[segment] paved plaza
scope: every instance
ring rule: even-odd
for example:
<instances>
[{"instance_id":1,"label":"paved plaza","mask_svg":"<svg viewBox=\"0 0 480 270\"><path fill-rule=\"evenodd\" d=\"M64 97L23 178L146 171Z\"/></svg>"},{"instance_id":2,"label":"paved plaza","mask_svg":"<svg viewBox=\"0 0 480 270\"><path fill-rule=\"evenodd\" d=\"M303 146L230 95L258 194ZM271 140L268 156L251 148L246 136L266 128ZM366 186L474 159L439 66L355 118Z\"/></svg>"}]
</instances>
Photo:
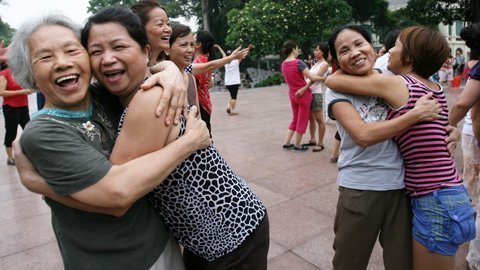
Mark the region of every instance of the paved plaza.
<instances>
[{"instance_id":1,"label":"paved plaza","mask_svg":"<svg viewBox=\"0 0 480 270\"><path fill-rule=\"evenodd\" d=\"M282 150L281 146L291 117L291 113L286 86L277 86L264 88L244 89L239 92L237 106L238 116L229 116L225 111L228 100L228 93L220 91L212 93L213 106L212 125L213 139L219 150L238 174L245 178L250 185L262 199L268 208L271 239L268 265L270 270L293 270L332 269L331 261L333 256L333 225L338 192L336 183L337 167L329 161L335 127L333 122L328 122L325 143L326 148L323 152L314 153L310 151L301 153ZM62 269L63 267L50 221L50 210L39 196L29 192L20 183L15 167L6 165L6 156L2 148L0 155L0 269ZM384 269L381 248L377 246L372 255L368 269ZM463 247L457 255L457 270L467 269L464 262L465 252ZM3 117L0 117L0 136L3 142L4 130ZM460 90L456 89L447 95L452 101ZM457 165L461 168L461 151L457 149ZM310 139L307 134L303 141ZM32 101L30 107L35 108Z\"/></svg>"}]
</instances>

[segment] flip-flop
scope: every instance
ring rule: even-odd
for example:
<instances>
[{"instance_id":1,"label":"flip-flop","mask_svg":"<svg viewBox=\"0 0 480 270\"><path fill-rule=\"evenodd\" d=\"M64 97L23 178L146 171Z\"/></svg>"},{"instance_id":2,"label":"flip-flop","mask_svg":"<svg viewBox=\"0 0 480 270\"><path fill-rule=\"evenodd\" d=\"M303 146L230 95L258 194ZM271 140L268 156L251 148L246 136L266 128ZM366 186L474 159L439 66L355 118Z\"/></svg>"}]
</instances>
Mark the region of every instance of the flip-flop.
<instances>
[{"instance_id":1,"label":"flip-flop","mask_svg":"<svg viewBox=\"0 0 480 270\"><path fill-rule=\"evenodd\" d=\"M324 145L316 145L312 150L312 152L319 152L325 149Z\"/></svg>"}]
</instances>

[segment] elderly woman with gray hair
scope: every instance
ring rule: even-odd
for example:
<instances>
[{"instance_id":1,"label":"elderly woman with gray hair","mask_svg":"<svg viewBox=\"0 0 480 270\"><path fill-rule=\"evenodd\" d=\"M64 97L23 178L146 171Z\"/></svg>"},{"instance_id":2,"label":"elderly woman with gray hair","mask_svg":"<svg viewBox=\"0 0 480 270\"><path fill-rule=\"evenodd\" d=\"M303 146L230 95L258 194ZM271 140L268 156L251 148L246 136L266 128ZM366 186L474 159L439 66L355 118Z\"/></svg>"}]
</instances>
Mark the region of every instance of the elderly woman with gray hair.
<instances>
[{"instance_id":1,"label":"elderly woman with gray hair","mask_svg":"<svg viewBox=\"0 0 480 270\"><path fill-rule=\"evenodd\" d=\"M79 39L79 27L67 18L60 15L49 15L41 19L27 22L16 33L9 51L11 69L20 84L43 93L46 99L45 108L37 113L27 126L21 137L21 146L17 164L22 182L38 179L26 185L32 191L38 190L34 183L41 184L45 180L53 191L45 195L45 200L51 209L53 226L66 269L80 268L85 269L183 269L178 247L145 195L161 182L177 165L192 153L209 145L210 141L205 124L195 117L195 109L188 115L185 135L162 149L119 165L112 164L109 160L115 139L118 107L114 99L94 85L90 85L91 73L89 57ZM29 158L34 165L29 164L25 157ZM166 112L162 112L161 117L165 117ZM22 148L26 156L20 154ZM120 75L125 71L117 70ZM121 149L121 144L115 147Z\"/></svg>"}]
</instances>

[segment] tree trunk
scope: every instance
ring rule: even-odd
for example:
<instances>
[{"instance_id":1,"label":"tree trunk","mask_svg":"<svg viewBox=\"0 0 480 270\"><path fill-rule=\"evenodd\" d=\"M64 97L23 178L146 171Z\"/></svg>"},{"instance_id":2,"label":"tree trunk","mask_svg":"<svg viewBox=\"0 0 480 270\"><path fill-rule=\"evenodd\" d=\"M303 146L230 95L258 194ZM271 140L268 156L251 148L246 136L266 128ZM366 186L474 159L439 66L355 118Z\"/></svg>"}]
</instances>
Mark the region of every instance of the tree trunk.
<instances>
[{"instance_id":1,"label":"tree trunk","mask_svg":"<svg viewBox=\"0 0 480 270\"><path fill-rule=\"evenodd\" d=\"M201 0L202 13L203 25L203 30L208 31L210 31L208 15L208 0Z\"/></svg>"}]
</instances>

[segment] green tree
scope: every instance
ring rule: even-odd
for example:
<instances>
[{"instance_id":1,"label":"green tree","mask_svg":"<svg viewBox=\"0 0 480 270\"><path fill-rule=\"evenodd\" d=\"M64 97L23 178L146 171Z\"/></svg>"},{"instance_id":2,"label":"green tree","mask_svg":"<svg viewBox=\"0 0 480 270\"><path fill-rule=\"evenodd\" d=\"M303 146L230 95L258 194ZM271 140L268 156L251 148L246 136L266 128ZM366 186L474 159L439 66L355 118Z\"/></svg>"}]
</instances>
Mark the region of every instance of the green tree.
<instances>
[{"instance_id":1,"label":"green tree","mask_svg":"<svg viewBox=\"0 0 480 270\"><path fill-rule=\"evenodd\" d=\"M0 17L0 41L3 40L4 40L6 45L10 44L11 39L15 31L15 29L11 27L8 23L3 22L3 21Z\"/></svg>"},{"instance_id":2,"label":"green tree","mask_svg":"<svg viewBox=\"0 0 480 270\"><path fill-rule=\"evenodd\" d=\"M277 1L258 0L248 2L243 9L233 9L228 14L228 24L229 28L226 43L233 46L252 44L256 46L252 52L252 56L256 57L279 53L281 45L285 40L291 39L297 41L304 52L310 53L311 45L321 40L326 40L331 33L336 27L348 23L351 19L351 7L343 0L315 0L307 1L303 0Z\"/></svg>"},{"instance_id":3,"label":"green tree","mask_svg":"<svg viewBox=\"0 0 480 270\"><path fill-rule=\"evenodd\" d=\"M87 7L87 11L91 13L95 13L106 7L115 6L124 6L129 7L134 3L138 1L136 0L89 0L89 6Z\"/></svg>"},{"instance_id":4,"label":"green tree","mask_svg":"<svg viewBox=\"0 0 480 270\"><path fill-rule=\"evenodd\" d=\"M168 1L162 1L168 11L169 16L172 18L176 18L181 16L187 18L196 17L200 29L207 29L215 36L217 43L224 46L228 28L227 19L227 13L234 8L241 9L248 0L204 0L200 1L194 0L170 0ZM206 25L206 21L208 21L208 28ZM208 7L206 10L201 7Z\"/></svg>"},{"instance_id":5,"label":"green tree","mask_svg":"<svg viewBox=\"0 0 480 270\"><path fill-rule=\"evenodd\" d=\"M399 13L404 17L416 23L431 27L435 27L440 23L450 24L456 20L467 21L473 21L473 12L472 8L473 0L444 0L440 1L436 0L410 0L405 8L400 10Z\"/></svg>"}]
</instances>

